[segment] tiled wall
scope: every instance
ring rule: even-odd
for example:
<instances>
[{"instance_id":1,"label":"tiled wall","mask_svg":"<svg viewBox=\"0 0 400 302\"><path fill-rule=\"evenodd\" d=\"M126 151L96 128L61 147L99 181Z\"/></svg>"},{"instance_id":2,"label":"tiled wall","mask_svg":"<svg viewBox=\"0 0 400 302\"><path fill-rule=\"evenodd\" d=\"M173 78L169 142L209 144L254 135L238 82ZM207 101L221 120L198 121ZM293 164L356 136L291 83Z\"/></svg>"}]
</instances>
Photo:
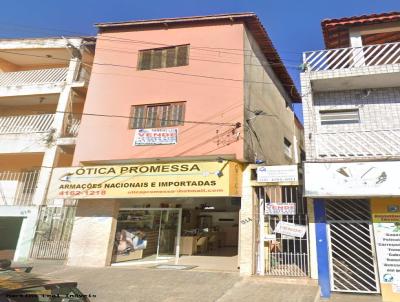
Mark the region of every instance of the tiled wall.
<instances>
[{"instance_id":1,"label":"tiled wall","mask_svg":"<svg viewBox=\"0 0 400 302\"><path fill-rule=\"evenodd\" d=\"M314 142L315 134L322 133L335 133L345 131L371 131L394 129L400 129L400 87L374 89L320 92L310 93L309 84L303 77L302 82L303 86L303 108L307 156L307 160L311 160L315 158L315 149ZM319 110L346 109L352 109L359 108L360 122L357 123L321 125Z\"/></svg>"}]
</instances>

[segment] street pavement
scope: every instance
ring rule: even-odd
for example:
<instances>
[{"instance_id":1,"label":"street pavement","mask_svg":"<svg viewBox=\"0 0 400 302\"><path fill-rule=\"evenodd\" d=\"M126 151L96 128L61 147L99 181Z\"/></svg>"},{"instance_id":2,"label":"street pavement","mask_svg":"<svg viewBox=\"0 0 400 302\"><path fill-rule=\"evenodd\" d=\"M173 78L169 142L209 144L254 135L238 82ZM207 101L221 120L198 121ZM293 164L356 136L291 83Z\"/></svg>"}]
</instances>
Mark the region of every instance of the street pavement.
<instances>
[{"instance_id":1,"label":"street pavement","mask_svg":"<svg viewBox=\"0 0 400 302\"><path fill-rule=\"evenodd\" d=\"M277 302L289 301L298 302L313 302L318 301L318 288L315 283L303 280L255 277L240 277L238 273L214 272L187 270L171 270L151 268L125 267L83 268L46 264L35 264L32 273L60 279L78 282L78 286L83 293L97 296L91 300L97 302L121 301L170 302L190 301L203 302L252 301L256 302L260 301Z\"/></svg>"},{"instance_id":2,"label":"street pavement","mask_svg":"<svg viewBox=\"0 0 400 302\"><path fill-rule=\"evenodd\" d=\"M255 276L251 277L241 277L238 273L230 272L203 271L195 270L177 270L157 269L153 267L104 267L100 268L72 267L66 266L56 262L44 262L32 263L35 269L31 272L44 276L70 281L77 281L79 289L86 294L97 295L90 301L99 302L113 301L128 302L212 302L256 302L260 301L275 302L382 302L381 296L375 295L334 293L330 299L320 299L318 286L315 281L308 279L299 279L264 277Z\"/></svg>"}]
</instances>

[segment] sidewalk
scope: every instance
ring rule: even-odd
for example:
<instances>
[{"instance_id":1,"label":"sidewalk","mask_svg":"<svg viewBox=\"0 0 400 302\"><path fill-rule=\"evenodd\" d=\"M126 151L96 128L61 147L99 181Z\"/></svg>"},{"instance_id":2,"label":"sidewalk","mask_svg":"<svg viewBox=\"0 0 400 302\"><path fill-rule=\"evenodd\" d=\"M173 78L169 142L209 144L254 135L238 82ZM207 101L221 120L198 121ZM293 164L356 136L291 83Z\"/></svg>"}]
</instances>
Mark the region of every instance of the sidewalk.
<instances>
[{"instance_id":1,"label":"sidewalk","mask_svg":"<svg viewBox=\"0 0 400 302\"><path fill-rule=\"evenodd\" d=\"M96 302L114 301L173 302L178 301L215 302L239 301L244 302L249 301L256 302L260 301L277 302L289 301L298 302L313 302L318 301L318 288L315 283L304 281L304 279L294 279L290 280L274 278L248 277L240 277L238 273L210 272L191 270L180 271L151 268L127 267L82 268L62 266L56 263L35 263L32 273L66 280L77 281L82 292L97 296L91 299Z\"/></svg>"}]
</instances>

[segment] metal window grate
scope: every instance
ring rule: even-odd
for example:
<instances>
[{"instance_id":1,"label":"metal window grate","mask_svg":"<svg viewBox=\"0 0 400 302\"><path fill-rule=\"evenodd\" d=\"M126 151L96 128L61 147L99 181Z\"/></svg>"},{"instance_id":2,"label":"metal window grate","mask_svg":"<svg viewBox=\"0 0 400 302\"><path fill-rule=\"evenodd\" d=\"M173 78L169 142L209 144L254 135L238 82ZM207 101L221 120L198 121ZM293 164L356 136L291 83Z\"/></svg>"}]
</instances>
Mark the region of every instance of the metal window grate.
<instances>
[{"instance_id":1,"label":"metal window grate","mask_svg":"<svg viewBox=\"0 0 400 302\"><path fill-rule=\"evenodd\" d=\"M326 201L326 216L328 224L329 236L330 269L331 277L331 290L344 292L375 293L379 292L376 262L374 250L370 210L369 200L359 199L335 199Z\"/></svg>"}]
</instances>

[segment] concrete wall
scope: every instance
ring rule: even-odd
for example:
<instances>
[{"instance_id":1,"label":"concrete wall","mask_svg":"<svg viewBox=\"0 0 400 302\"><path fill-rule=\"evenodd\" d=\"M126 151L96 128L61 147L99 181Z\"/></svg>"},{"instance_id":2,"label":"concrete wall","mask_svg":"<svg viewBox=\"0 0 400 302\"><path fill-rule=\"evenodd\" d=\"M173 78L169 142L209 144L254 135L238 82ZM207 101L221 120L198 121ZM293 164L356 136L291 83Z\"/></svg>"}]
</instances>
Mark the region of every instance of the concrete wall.
<instances>
[{"instance_id":1,"label":"concrete wall","mask_svg":"<svg viewBox=\"0 0 400 302\"><path fill-rule=\"evenodd\" d=\"M114 243L117 218L119 207L119 203L114 200L80 200L77 207L74 224L72 232L67 265L74 266L83 266L102 267L110 264L111 260L113 244Z\"/></svg>"},{"instance_id":2,"label":"concrete wall","mask_svg":"<svg viewBox=\"0 0 400 302\"><path fill-rule=\"evenodd\" d=\"M294 154L294 138L295 133L294 114L291 108L290 99L269 65L254 38L247 29L244 33L244 54L245 64L244 68L245 78L244 88L245 104L245 121L249 120L245 125L245 145L244 153L247 160L253 162L255 158L266 160L267 164L290 164L295 160L284 155L284 136L292 143L292 154ZM261 110L268 115L261 115L254 118L254 110ZM256 134L251 131L252 127Z\"/></svg>"},{"instance_id":3,"label":"concrete wall","mask_svg":"<svg viewBox=\"0 0 400 302\"><path fill-rule=\"evenodd\" d=\"M256 217L255 204L256 199L253 188L250 181L251 177L251 169L249 165L243 170L242 183L242 191L241 208L239 216L239 257L240 275L249 276L255 274L256 258L256 243L255 232L257 227L258 221Z\"/></svg>"},{"instance_id":4,"label":"concrete wall","mask_svg":"<svg viewBox=\"0 0 400 302\"><path fill-rule=\"evenodd\" d=\"M132 105L186 101L185 120L190 121L212 122L233 124L240 122L243 126L243 24L221 24L187 27L165 27L148 30L105 33L99 34L96 47L95 61L85 105L84 112L89 113L124 116L129 116ZM129 119L87 116L83 117L75 151L74 166L86 161L127 159L156 158L229 154L234 155L239 159L243 159L243 140L218 143L226 140L231 132L232 126L224 126L192 123L188 122L179 128L177 145L151 146L133 146L135 130L128 128ZM155 70L136 70L139 50L161 47L165 45L181 45L190 43L189 65ZM157 46L152 43L126 43L115 38L143 41L157 41ZM234 49L222 53L211 50L214 48ZM128 66L124 68L102 65L103 63ZM110 42L109 36L115 37ZM208 48L200 50L200 46ZM217 138L217 130L221 137Z\"/></svg>"}]
</instances>

